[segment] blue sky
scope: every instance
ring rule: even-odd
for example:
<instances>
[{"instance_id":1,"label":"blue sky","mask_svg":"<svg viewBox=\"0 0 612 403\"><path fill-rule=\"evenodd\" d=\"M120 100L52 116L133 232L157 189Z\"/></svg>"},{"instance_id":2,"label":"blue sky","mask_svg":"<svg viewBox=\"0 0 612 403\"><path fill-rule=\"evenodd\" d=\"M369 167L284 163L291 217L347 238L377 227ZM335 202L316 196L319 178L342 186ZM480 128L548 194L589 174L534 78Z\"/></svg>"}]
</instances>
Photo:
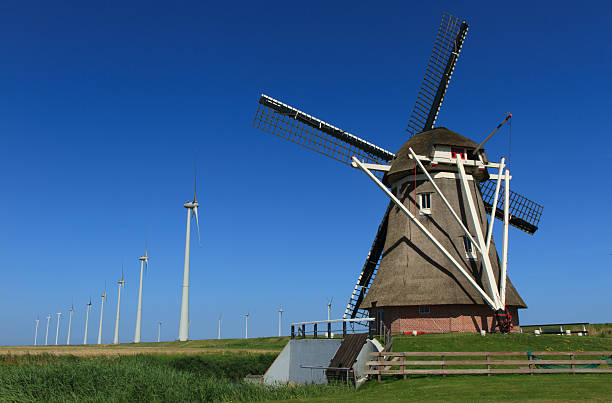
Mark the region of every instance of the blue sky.
<instances>
[{"instance_id":1,"label":"blue sky","mask_svg":"<svg viewBox=\"0 0 612 403\"><path fill-rule=\"evenodd\" d=\"M520 4L485 2L388 3L312 2L307 6L282 2L209 3L201 2L6 2L0 4L0 187L0 298L1 344L32 344L35 318L66 311L74 302L73 341L82 341L85 304L93 298L90 343L95 339L101 294L107 286L103 342L112 342L117 286L123 264L127 281L122 300L120 340L133 339L140 256L148 239L151 266L144 280L143 341L156 339L158 321L163 321L162 339L177 338L185 236L185 203L193 193L193 155L197 157L202 247L191 244L191 338L216 338L218 315L223 315L223 337L242 337L245 312L250 312L249 337L275 335L278 306L285 308L284 322L325 318L327 297L334 297L333 317L341 316L386 205L385 196L360 172L251 127L259 95L265 93L395 152L407 138L405 128L422 79L443 10L467 20L471 27L437 123L475 139L483 139L510 110L513 114L511 156L512 188L545 206L540 229L533 237L512 228L510 235L509 274L530 308L521 312L521 322L611 322L610 307L610 187L610 46L612 8L604 2L584 5L532 2ZM486 145L489 159L508 154L508 128L504 128ZM59 338L66 341L65 320Z\"/></svg>"}]
</instances>

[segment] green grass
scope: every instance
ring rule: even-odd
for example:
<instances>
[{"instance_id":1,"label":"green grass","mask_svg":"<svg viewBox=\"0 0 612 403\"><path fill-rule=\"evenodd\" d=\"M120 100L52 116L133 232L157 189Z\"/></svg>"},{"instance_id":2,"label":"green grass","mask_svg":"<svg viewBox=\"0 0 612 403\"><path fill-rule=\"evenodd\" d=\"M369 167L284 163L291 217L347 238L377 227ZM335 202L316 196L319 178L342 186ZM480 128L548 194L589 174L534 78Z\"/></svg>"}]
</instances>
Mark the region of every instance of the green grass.
<instances>
[{"instance_id":1,"label":"green grass","mask_svg":"<svg viewBox=\"0 0 612 403\"><path fill-rule=\"evenodd\" d=\"M173 349L202 349L196 354L144 354L121 356L102 356L84 357L44 355L18 356L0 355L0 401L102 402L135 401L175 401L179 402L218 401L281 401L344 402L448 400L612 400L612 375L571 375L559 374L472 376L413 376L406 381L390 376L381 383L369 381L356 391L340 385L328 386L287 386L270 388L241 381L247 375L264 373L289 338L273 338L218 340L202 340L183 342L124 344L118 348L155 347ZM478 334L461 334L402 336L394 336L394 351L577 351L612 350L612 337L592 336L585 337L548 335L536 336L524 333L507 335L489 334L483 337ZM257 353L244 353L246 349Z\"/></svg>"},{"instance_id":2,"label":"green grass","mask_svg":"<svg viewBox=\"0 0 612 403\"><path fill-rule=\"evenodd\" d=\"M424 377L406 380L388 380L381 383L370 381L357 390L331 391L326 395L301 398L290 401L309 402L392 402L415 401L523 401L527 400L546 401L575 401L579 400L608 401L612 400L612 377L607 374L572 375L557 374L553 375L520 375L474 376Z\"/></svg>"},{"instance_id":3,"label":"green grass","mask_svg":"<svg viewBox=\"0 0 612 403\"><path fill-rule=\"evenodd\" d=\"M575 336L545 335L537 336L525 333L519 334L489 334L484 337L478 334L451 334L408 336L394 336L393 345L393 351L415 351L419 352L430 351L518 351L524 351L528 350L537 351L612 351L612 338L594 337L590 336L584 337Z\"/></svg>"},{"instance_id":4,"label":"green grass","mask_svg":"<svg viewBox=\"0 0 612 403\"><path fill-rule=\"evenodd\" d=\"M148 343L140 343L137 345L132 343L119 345L119 346L132 348L137 347L152 347L193 348L228 349L270 350L276 350L280 352L289 341L289 337L268 337L266 338L236 339L206 340L194 340L183 342L174 341L172 342Z\"/></svg>"},{"instance_id":5,"label":"green grass","mask_svg":"<svg viewBox=\"0 0 612 403\"><path fill-rule=\"evenodd\" d=\"M274 354L258 355L226 355L185 356L149 355L106 357L84 357L43 355L29 356L2 356L0 363L0 401L32 402L36 401L59 402L83 401L106 402L140 401L155 402L200 402L276 400L319 395L341 388L336 386L320 386L308 385L296 387L285 386L272 388L245 382L239 379L249 374L262 374L275 358Z\"/></svg>"}]
</instances>

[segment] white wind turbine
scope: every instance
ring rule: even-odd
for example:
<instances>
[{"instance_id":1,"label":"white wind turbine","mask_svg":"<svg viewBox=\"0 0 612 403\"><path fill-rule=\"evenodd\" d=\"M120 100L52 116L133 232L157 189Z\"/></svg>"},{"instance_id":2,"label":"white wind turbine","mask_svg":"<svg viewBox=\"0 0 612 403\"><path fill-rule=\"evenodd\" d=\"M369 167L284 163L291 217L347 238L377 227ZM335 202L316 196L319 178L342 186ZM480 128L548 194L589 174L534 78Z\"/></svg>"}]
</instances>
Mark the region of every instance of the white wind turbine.
<instances>
[{"instance_id":1,"label":"white wind turbine","mask_svg":"<svg viewBox=\"0 0 612 403\"><path fill-rule=\"evenodd\" d=\"M187 210L187 220L186 239L183 282L179 329L179 341L187 341L189 338L189 273L190 243L191 213L192 209L196 220L196 224L198 233L198 244L200 241L200 236L197 210L199 205L197 201L196 192L196 184L195 172L194 175L194 196L193 201L184 203L184 206Z\"/></svg>"},{"instance_id":2,"label":"white wind turbine","mask_svg":"<svg viewBox=\"0 0 612 403\"><path fill-rule=\"evenodd\" d=\"M134 343L140 343L141 339L141 329L142 307L142 301L143 279L143 273L145 265L148 271L148 260L149 260L148 256L147 245L145 245L145 254L137 259L139 259L141 263L140 272L140 277L139 294L137 311L136 326L135 330Z\"/></svg>"},{"instance_id":3,"label":"white wind turbine","mask_svg":"<svg viewBox=\"0 0 612 403\"><path fill-rule=\"evenodd\" d=\"M159 321L158 324L158 336L157 341L160 342L161 333L161 329L162 321Z\"/></svg>"},{"instance_id":4,"label":"white wind turbine","mask_svg":"<svg viewBox=\"0 0 612 403\"><path fill-rule=\"evenodd\" d=\"M69 311L69 320L67 338L67 345L70 345L71 327L72 316L74 311L74 306L72 305Z\"/></svg>"},{"instance_id":5,"label":"white wind turbine","mask_svg":"<svg viewBox=\"0 0 612 403\"><path fill-rule=\"evenodd\" d=\"M35 321L36 323L35 327L35 331L34 346L38 345L37 344L37 333L39 324L39 320L38 317Z\"/></svg>"},{"instance_id":6,"label":"white wind turbine","mask_svg":"<svg viewBox=\"0 0 612 403\"><path fill-rule=\"evenodd\" d=\"M246 313L245 316L245 339L248 339L248 319L250 315L250 313Z\"/></svg>"},{"instance_id":7,"label":"white wind turbine","mask_svg":"<svg viewBox=\"0 0 612 403\"><path fill-rule=\"evenodd\" d=\"M58 312L57 315L57 319L56 336L55 345L58 345L59 327L60 322L61 312Z\"/></svg>"},{"instance_id":8,"label":"white wind turbine","mask_svg":"<svg viewBox=\"0 0 612 403\"><path fill-rule=\"evenodd\" d=\"M113 343L118 344L119 325L120 313L120 312L121 290L125 283L124 279L123 270L122 271L122 276L121 280L118 281L118 300L116 316L115 330Z\"/></svg>"},{"instance_id":9,"label":"white wind turbine","mask_svg":"<svg viewBox=\"0 0 612 403\"><path fill-rule=\"evenodd\" d=\"M49 314L46 319L47 319L46 329L45 338L45 346L48 345L48 335L49 323L51 316L50 314Z\"/></svg>"},{"instance_id":10,"label":"white wind turbine","mask_svg":"<svg viewBox=\"0 0 612 403\"><path fill-rule=\"evenodd\" d=\"M278 332L278 336L281 337L281 328L282 318L282 314L284 311L281 306L278 311L279 315Z\"/></svg>"},{"instance_id":11,"label":"white wind turbine","mask_svg":"<svg viewBox=\"0 0 612 403\"><path fill-rule=\"evenodd\" d=\"M332 296L332 298L328 300L327 305L327 320L329 321L330 319L331 309L333 298Z\"/></svg>"},{"instance_id":12,"label":"white wind turbine","mask_svg":"<svg viewBox=\"0 0 612 403\"><path fill-rule=\"evenodd\" d=\"M103 314L104 302L107 297L106 288L105 286L105 290L104 292L101 296L101 309L100 313L99 330L98 335L97 344L101 344L102 338L102 334Z\"/></svg>"},{"instance_id":13,"label":"white wind turbine","mask_svg":"<svg viewBox=\"0 0 612 403\"><path fill-rule=\"evenodd\" d=\"M92 305L91 298L87 305L86 316L85 328L84 335L84 340L83 344L87 345L88 326L88 321L90 309Z\"/></svg>"},{"instance_id":14,"label":"white wind turbine","mask_svg":"<svg viewBox=\"0 0 612 403\"><path fill-rule=\"evenodd\" d=\"M221 328L222 320L222 316L220 315L218 319L218 339L221 339Z\"/></svg>"}]
</instances>

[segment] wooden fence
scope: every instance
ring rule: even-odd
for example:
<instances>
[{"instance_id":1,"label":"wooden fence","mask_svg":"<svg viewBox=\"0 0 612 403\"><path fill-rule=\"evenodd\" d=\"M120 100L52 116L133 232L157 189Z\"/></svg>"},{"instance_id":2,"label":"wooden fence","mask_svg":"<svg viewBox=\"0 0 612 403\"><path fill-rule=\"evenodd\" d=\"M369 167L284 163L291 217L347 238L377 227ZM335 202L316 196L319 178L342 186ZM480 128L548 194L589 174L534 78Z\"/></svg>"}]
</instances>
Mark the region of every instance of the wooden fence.
<instances>
[{"instance_id":1,"label":"wooden fence","mask_svg":"<svg viewBox=\"0 0 612 403\"><path fill-rule=\"evenodd\" d=\"M376 375L380 382L382 375L403 375L404 379L409 375L440 375L445 376L451 374L523 374L552 373L612 373L612 351L572 352L555 352L551 351L519 352L383 352L369 353L373 360L367 362L369 369L364 372L368 375ZM600 368L602 364L608 364L608 368ZM587 364L589 368L579 367ZM590 357L583 359L579 357Z\"/></svg>"}]
</instances>

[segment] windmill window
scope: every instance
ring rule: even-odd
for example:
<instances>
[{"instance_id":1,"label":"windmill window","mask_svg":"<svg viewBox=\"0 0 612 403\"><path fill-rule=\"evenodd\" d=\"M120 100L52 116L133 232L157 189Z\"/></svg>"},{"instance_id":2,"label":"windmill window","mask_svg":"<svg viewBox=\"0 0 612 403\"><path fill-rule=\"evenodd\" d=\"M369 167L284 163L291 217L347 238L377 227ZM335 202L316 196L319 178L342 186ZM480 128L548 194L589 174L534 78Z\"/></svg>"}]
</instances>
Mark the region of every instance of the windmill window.
<instances>
[{"instance_id":1,"label":"windmill window","mask_svg":"<svg viewBox=\"0 0 612 403\"><path fill-rule=\"evenodd\" d=\"M466 159L466 154L465 149L461 148L457 148L453 147L452 149L451 147L451 158L455 158Z\"/></svg>"},{"instance_id":2,"label":"windmill window","mask_svg":"<svg viewBox=\"0 0 612 403\"><path fill-rule=\"evenodd\" d=\"M423 214L431 214L431 193L420 193L419 196L420 213Z\"/></svg>"},{"instance_id":3,"label":"windmill window","mask_svg":"<svg viewBox=\"0 0 612 403\"><path fill-rule=\"evenodd\" d=\"M428 306L419 306L419 314L423 315L428 314L430 314L430 307Z\"/></svg>"},{"instance_id":4,"label":"windmill window","mask_svg":"<svg viewBox=\"0 0 612 403\"><path fill-rule=\"evenodd\" d=\"M472 242L467 236L464 236L463 238L466 255L467 258L475 260L476 258L476 254L475 254Z\"/></svg>"}]
</instances>

